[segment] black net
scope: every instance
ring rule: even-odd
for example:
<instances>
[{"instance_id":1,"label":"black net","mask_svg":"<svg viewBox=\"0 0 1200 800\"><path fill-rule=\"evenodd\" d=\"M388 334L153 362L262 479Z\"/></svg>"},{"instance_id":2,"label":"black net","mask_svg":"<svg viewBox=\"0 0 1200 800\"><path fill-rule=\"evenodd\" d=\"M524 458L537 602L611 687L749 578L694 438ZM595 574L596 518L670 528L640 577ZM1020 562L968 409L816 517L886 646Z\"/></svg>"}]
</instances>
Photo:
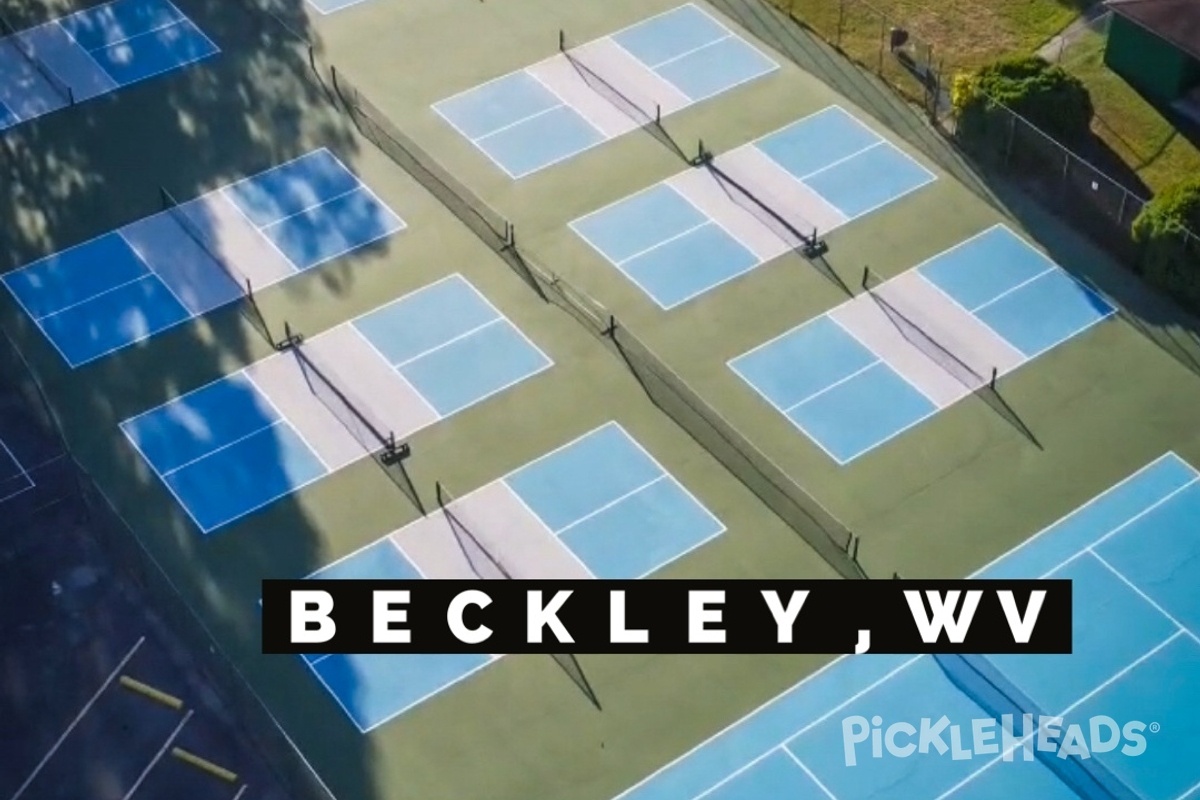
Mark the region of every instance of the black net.
<instances>
[{"instance_id":1,"label":"black net","mask_svg":"<svg viewBox=\"0 0 1200 800\"><path fill-rule=\"evenodd\" d=\"M252 287L249 278L218 253L216 247L208 241L208 237L204 234L177 201L165 187L160 187L160 194L164 209L170 212L173 218L188 237L192 239L211 260L216 263L247 297L252 294Z\"/></svg>"},{"instance_id":2,"label":"black net","mask_svg":"<svg viewBox=\"0 0 1200 800\"><path fill-rule=\"evenodd\" d=\"M513 575L497 556L476 536L459 511L455 509L455 499L440 481L436 483L437 501L462 553L475 574L482 579L513 579Z\"/></svg>"},{"instance_id":3,"label":"black net","mask_svg":"<svg viewBox=\"0 0 1200 800\"><path fill-rule=\"evenodd\" d=\"M355 439L367 453L382 453L389 454L397 452L398 446L393 432L387 430L378 422L372 420L350 396L347 390L338 386L325 369L319 366L297 338L291 336L287 343L287 350L295 356L309 388L318 399Z\"/></svg>"},{"instance_id":4,"label":"black net","mask_svg":"<svg viewBox=\"0 0 1200 800\"><path fill-rule=\"evenodd\" d=\"M948 347L937 340L912 319L910 314L906 314L899 309L894 302L887 299L884 287L887 283L868 268L864 270L863 287L905 339L957 380L969 389L973 391L990 382L990 376L985 377L966 363Z\"/></svg>"},{"instance_id":5,"label":"black net","mask_svg":"<svg viewBox=\"0 0 1200 800\"><path fill-rule=\"evenodd\" d=\"M935 655L934 658L951 683L987 712L998 719L1010 714L1013 719L1013 732L1018 739L1035 735L1039 717L1046 716L1035 702L1018 688L993 664L986 658L978 655ZM1142 800L1139 795L1093 757L1084 760L1074 755L1064 758L1059 757L1058 751L1040 751L1036 738L1027 744L1039 760L1082 797L1098 800ZM1033 715L1029 731L1024 729L1023 715ZM1024 758L1019 752L1013 758Z\"/></svg>"},{"instance_id":6,"label":"black net","mask_svg":"<svg viewBox=\"0 0 1200 800\"><path fill-rule=\"evenodd\" d=\"M68 104L74 104L75 100L73 91L69 84L56 75L52 69L44 62L21 36L8 20L0 15L0 32L12 46L45 80Z\"/></svg>"},{"instance_id":7,"label":"black net","mask_svg":"<svg viewBox=\"0 0 1200 800\"><path fill-rule=\"evenodd\" d=\"M713 175L732 201L747 211L784 241L799 241L805 250L811 252L819 248L819 237L815 226L794 212L785 212L773 207L741 182L730 175L716 164L711 153L705 151L701 144L700 161Z\"/></svg>"}]
</instances>

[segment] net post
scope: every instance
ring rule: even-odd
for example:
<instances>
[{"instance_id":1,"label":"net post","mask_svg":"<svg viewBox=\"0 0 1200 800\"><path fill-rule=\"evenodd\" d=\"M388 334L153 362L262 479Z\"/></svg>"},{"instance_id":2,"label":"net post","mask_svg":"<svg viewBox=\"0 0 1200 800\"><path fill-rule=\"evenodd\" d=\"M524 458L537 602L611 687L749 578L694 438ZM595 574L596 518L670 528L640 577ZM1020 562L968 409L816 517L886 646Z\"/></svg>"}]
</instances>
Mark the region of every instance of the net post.
<instances>
[{"instance_id":1,"label":"net post","mask_svg":"<svg viewBox=\"0 0 1200 800\"><path fill-rule=\"evenodd\" d=\"M998 377L998 368L993 366L991 377L989 384L989 388L994 391L995 390Z\"/></svg>"},{"instance_id":2,"label":"net post","mask_svg":"<svg viewBox=\"0 0 1200 800\"><path fill-rule=\"evenodd\" d=\"M608 317L608 323L606 328L603 332L604 336L614 337L617 326L615 315L611 314Z\"/></svg>"},{"instance_id":3,"label":"net post","mask_svg":"<svg viewBox=\"0 0 1200 800\"><path fill-rule=\"evenodd\" d=\"M861 284L863 289L865 290L868 288L869 278L869 266L864 266Z\"/></svg>"},{"instance_id":4,"label":"net post","mask_svg":"<svg viewBox=\"0 0 1200 800\"><path fill-rule=\"evenodd\" d=\"M68 86L66 88L69 102L70 106L74 106L76 102L74 92L72 87Z\"/></svg>"},{"instance_id":5,"label":"net post","mask_svg":"<svg viewBox=\"0 0 1200 800\"><path fill-rule=\"evenodd\" d=\"M559 32L558 47L560 52L565 52L566 48L565 37L565 30L560 28Z\"/></svg>"},{"instance_id":6,"label":"net post","mask_svg":"<svg viewBox=\"0 0 1200 800\"><path fill-rule=\"evenodd\" d=\"M860 538L854 535L850 542L849 551L850 556L853 561L857 562L858 558Z\"/></svg>"},{"instance_id":7,"label":"net post","mask_svg":"<svg viewBox=\"0 0 1200 800\"><path fill-rule=\"evenodd\" d=\"M661 113L661 104L656 103L655 108L655 122L657 125L661 125L662 114Z\"/></svg>"}]
</instances>

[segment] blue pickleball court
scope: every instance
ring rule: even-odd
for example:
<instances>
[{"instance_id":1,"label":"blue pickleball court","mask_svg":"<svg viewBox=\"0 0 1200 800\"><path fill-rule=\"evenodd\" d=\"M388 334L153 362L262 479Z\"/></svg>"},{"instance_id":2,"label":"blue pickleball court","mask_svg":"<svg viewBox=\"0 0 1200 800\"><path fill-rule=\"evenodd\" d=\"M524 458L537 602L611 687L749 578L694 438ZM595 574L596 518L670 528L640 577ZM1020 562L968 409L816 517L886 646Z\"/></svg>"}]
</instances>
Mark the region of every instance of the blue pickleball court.
<instances>
[{"instance_id":1,"label":"blue pickleball court","mask_svg":"<svg viewBox=\"0 0 1200 800\"><path fill-rule=\"evenodd\" d=\"M774 62L697 5L688 4L647 19L621 31L575 48L569 53L492 80L434 104L433 110L512 179L519 179L566 160L651 121L660 110L664 116L727 91L778 69ZM671 104L656 111L649 98L662 98L669 91Z\"/></svg>"},{"instance_id":2,"label":"blue pickleball court","mask_svg":"<svg viewBox=\"0 0 1200 800\"><path fill-rule=\"evenodd\" d=\"M122 431L202 532L208 534L234 522L379 449L381 433L390 432L400 439L482 402L549 368L553 362L463 277L454 274L304 341L301 357L287 349L121 423Z\"/></svg>"},{"instance_id":3,"label":"blue pickleball court","mask_svg":"<svg viewBox=\"0 0 1200 800\"><path fill-rule=\"evenodd\" d=\"M1186 800L1200 791L1200 765L1193 756L1200 729L1194 710L1200 702L1200 521L1200 473L1176 455L1169 453L1055 523L977 574L978 578L1068 578L1074 582L1074 652L1069 655L1011 655L985 658L872 656L844 656L620 795L623 800L930 800L1032 798L1042 800L1125 797L1146 800ZM1064 733L1078 725L1091 758L1059 758L1058 750L1042 751L1019 734L1004 739L1002 714L1062 716ZM875 716L885 728L900 722L913 726L913 733L900 732L893 743L899 750L873 757L869 741L856 743L843 730ZM931 729L943 716L960 730L956 757L949 727L921 747L916 733L925 720ZM974 730L986 722L994 736L976 753ZM1114 745L1106 719L1137 736L1120 733ZM996 702L1000 687L1010 701ZM1093 723L1104 734L1092 739Z\"/></svg>"},{"instance_id":4,"label":"blue pickleball court","mask_svg":"<svg viewBox=\"0 0 1200 800\"><path fill-rule=\"evenodd\" d=\"M503 479L506 484L561 542L582 562L593 576L603 579L633 579L647 576L725 531L723 524L619 425L611 422L529 464Z\"/></svg>"},{"instance_id":5,"label":"blue pickleball court","mask_svg":"<svg viewBox=\"0 0 1200 800\"><path fill-rule=\"evenodd\" d=\"M113 0L15 33L0 40L0 131L13 125L178 69L219 53L219 49L171 0Z\"/></svg>"},{"instance_id":6,"label":"blue pickleball court","mask_svg":"<svg viewBox=\"0 0 1200 800\"><path fill-rule=\"evenodd\" d=\"M328 150L321 149L35 262L4 275L2 282L71 368L82 366L244 297L249 285L254 292L404 230L405 223Z\"/></svg>"},{"instance_id":7,"label":"blue pickleball court","mask_svg":"<svg viewBox=\"0 0 1200 800\"><path fill-rule=\"evenodd\" d=\"M586 574L596 578L631 579L649 576L723 533L725 526L618 424L611 421L528 463L490 485L450 503L456 514L472 515L478 525L486 525L487 509L464 510L472 504L489 503L479 497L515 497L525 508L523 526L543 529L556 547L565 548L586 568ZM307 665L361 732L370 731L466 678L496 660L500 655L408 654L347 655L305 655ZM444 562L419 562L415 549L407 553L402 542L424 542L442 535L436 527L422 527L426 519L399 530L317 571L311 579L437 579ZM516 560L519 555L505 552L500 557ZM497 484L503 485L504 492L493 492Z\"/></svg>"}]
</instances>

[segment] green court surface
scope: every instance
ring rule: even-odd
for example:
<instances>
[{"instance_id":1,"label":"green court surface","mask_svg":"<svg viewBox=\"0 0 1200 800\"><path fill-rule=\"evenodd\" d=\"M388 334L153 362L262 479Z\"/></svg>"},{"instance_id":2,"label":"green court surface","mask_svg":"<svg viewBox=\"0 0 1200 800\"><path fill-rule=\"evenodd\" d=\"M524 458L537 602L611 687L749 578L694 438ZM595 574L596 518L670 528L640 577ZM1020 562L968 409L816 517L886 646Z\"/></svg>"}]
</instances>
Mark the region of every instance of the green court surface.
<instances>
[{"instance_id":1,"label":"green court surface","mask_svg":"<svg viewBox=\"0 0 1200 800\"><path fill-rule=\"evenodd\" d=\"M719 156L836 104L936 179L830 231L824 265L788 252L666 311L571 230L571 222L692 169L658 137L636 129L515 181L431 108L436 103L556 55L560 28L574 44L602 37L681 5L675 0L369 0L323 17L290 0L275 8L396 125L515 226L518 248L606 306L751 443L861 537L860 563L872 577L965 576L1168 450L1196 464L1200 381L1120 317L1105 319L998 381L996 393L975 393L842 467L751 391L726 362L848 300L839 280L857 297L864 266L892 278L1000 222L1033 241L1017 221L1000 214L858 108L706 5L701 8L779 67L665 116L662 125L688 157L702 141ZM411 496L370 459L360 460L204 537L117 428L119 423L275 353L237 306L224 307L71 371L7 293L0 293L5 323L42 377L76 451L332 792L344 799L467 798L611 798L829 661L823 656L587 657L578 660L592 700L554 658L509 655L364 735L297 658L260 655L256 603L261 578L307 576L421 517ZM312 338L454 273L461 275L553 362L553 367L409 436L408 479L426 510L436 513L435 480L464 496L598 426L614 420L725 526L725 532L669 565L660 577L827 578L837 574L791 527L648 398L620 357L570 315L542 300L507 264L328 102L329 70L314 80L304 53L266 15L249 13L247 5L180 0L179 6L214 38L223 54L170 81L148 84L108 105L72 109L100 132L80 143L66 115L50 116L38 135L46 147L80 148L99 188L40 232L29 228L5 265L9 270L159 211L157 185L187 199L325 146L406 223L404 230L257 292L262 321L276 339L287 326ZM1120 273L1101 252L1058 227L1042 225L1035 243L1067 272L1096 279L1118 305L1126 300L1108 279Z\"/></svg>"}]
</instances>

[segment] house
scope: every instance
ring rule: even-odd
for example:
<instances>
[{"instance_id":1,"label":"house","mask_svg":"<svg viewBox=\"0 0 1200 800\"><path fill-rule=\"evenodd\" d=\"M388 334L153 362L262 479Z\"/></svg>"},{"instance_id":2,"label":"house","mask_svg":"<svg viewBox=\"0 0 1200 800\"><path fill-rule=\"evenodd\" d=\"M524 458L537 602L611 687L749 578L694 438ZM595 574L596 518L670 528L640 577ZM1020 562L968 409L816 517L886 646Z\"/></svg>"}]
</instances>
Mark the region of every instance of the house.
<instances>
[{"instance_id":1,"label":"house","mask_svg":"<svg viewBox=\"0 0 1200 800\"><path fill-rule=\"evenodd\" d=\"M1104 60L1106 65L1152 102L1173 106L1191 116L1200 114L1200 0L1108 0L1107 5L1112 14Z\"/></svg>"}]
</instances>

